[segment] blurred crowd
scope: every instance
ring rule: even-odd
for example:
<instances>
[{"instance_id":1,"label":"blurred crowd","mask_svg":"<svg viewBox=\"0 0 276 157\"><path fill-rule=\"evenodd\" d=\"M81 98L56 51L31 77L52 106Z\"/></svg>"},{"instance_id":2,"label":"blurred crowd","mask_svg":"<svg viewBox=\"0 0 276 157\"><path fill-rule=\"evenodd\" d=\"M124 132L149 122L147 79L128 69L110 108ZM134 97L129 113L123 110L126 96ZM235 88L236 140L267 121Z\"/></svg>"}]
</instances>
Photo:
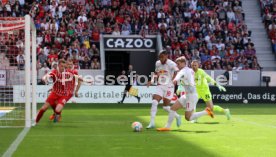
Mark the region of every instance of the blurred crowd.
<instances>
[{"instance_id":1,"label":"blurred crowd","mask_svg":"<svg viewBox=\"0 0 276 157\"><path fill-rule=\"evenodd\" d=\"M264 24L269 37L271 41L272 46L272 50L276 56L276 53L276 19L276 0L260 0L261 12L263 19Z\"/></svg>"},{"instance_id":2,"label":"blurred crowd","mask_svg":"<svg viewBox=\"0 0 276 157\"><path fill-rule=\"evenodd\" d=\"M256 70L260 69L257 59L254 45L251 41L251 31L249 30L244 22L244 15L242 7L242 0L185 0L178 3L168 3L168 7L165 7L157 12L157 20L161 35L162 33L163 44L170 53L172 60L183 55L190 61L195 59L200 60L203 68L209 70L213 69L220 70L234 69L245 70L249 70L251 69Z\"/></svg>"},{"instance_id":3,"label":"blurred crowd","mask_svg":"<svg viewBox=\"0 0 276 157\"><path fill-rule=\"evenodd\" d=\"M150 34L161 34L163 47L170 53L170 59L174 59L180 56L184 56L190 61L196 59L200 61L204 69L240 69L247 70L260 68L256 56L256 52L254 46L250 39L251 33L244 22L244 16L241 0L81 0L77 1L71 0L39 0L35 1L19 0L7 0L0 3L0 17L13 16L22 16L29 13L33 18L35 22L37 30L37 41L38 45L37 52L38 63L41 68L46 67L50 68L56 63L59 58L72 59L76 69L100 69L100 61L99 42L100 34L125 35L138 34L144 37ZM18 53L13 59L18 63L17 59Z\"/></svg>"}]
</instances>

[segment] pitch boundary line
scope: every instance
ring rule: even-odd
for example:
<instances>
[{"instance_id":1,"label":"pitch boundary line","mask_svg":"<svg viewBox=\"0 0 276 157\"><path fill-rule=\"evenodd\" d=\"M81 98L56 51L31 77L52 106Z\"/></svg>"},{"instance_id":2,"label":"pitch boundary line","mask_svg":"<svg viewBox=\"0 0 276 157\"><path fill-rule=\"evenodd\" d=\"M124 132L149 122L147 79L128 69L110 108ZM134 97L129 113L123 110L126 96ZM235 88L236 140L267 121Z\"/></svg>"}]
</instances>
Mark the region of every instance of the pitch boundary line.
<instances>
[{"instance_id":1,"label":"pitch boundary line","mask_svg":"<svg viewBox=\"0 0 276 157\"><path fill-rule=\"evenodd\" d=\"M17 149L20 144L23 140L25 136L26 136L30 129L31 128L24 128L17 137L12 143L6 151L2 156L3 157L12 157L13 154Z\"/></svg>"}]
</instances>

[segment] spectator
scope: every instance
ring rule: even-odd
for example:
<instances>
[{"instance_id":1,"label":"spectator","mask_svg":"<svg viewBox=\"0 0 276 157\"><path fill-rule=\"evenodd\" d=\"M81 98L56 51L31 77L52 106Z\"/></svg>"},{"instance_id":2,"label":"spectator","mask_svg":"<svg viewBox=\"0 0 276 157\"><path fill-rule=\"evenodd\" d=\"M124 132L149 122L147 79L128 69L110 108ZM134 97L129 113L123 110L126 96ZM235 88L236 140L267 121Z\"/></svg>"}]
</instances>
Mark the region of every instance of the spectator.
<instances>
[{"instance_id":1,"label":"spectator","mask_svg":"<svg viewBox=\"0 0 276 157\"><path fill-rule=\"evenodd\" d=\"M25 64L25 57L22 51L19 51L19 53L17 57L16 58L18 69L19 70L24 70Z\"/></svg>"},{"instance_id":2,"label":"spectator","mask_svg":"<svg viewBox=\"0 0 276 157\"><path fill-rule=\"evenodd\" d=\"M255 56L256 54L256 53L255 49L250 46L252 45L248 45L247 49L244 51L244 56L248 58L252 56Z\"/></svg>"},{"instance_id":3,"label":"spectator","mask_svg":"<svg viewBox=\"0 0 276 157\"><path fill-rule=\"evenodd\" d=\"M121 35L121 34L120 30L118 26L115 26L114 31L113 30L112 35L117 36Z\"/></svg>"},{"instance_id":4,"label":"spectator","mask_svg":"<svg viewBox=\"0 0 276 157\"><path fill-rule=\"evenodd\" d=\"M54 62L56 61L52 62L51 66L51 70L56 69L57 69L58 62Z\"/></svg>"},{"instance_id":5,"label":"spectator","mask_svg":"<svg viewBox=\"0 0 276 157\"><path fill-rule=\"evenodd\" d=\"M100 34L99 30L95 27L93 32L92 33L92 38L91 36L92 42L99 42L100 38Z\"/></svg>"},{"instance_id":6,"label":"spectator","mask_svg":"<svg viewBox=\"0 0 276 157\"><path fill-rule=\"evenodd\" d=\"M43 67L39 70L43 75L43 76L50 72L50 70L46 63L45 63L41 65L43 65ZM55 62L54 64L56 64Z\"/></svg>"},{"instance_id":7,"label":"spectator","mask_svg":"<svg viewBox=\"0 0 276 157\"><path fill-rule=\"evenodd\" d=\"M128 31L130 35L131 33L132 29L131 31L131 26L127 20L126 19L122 25L122 28L120 29Z\"/></svg>"},{"instance_id":8,"label":"spectator","mask_svg":"<svg viewBox=\"0 0 276 157\"><path fill-rule=\"evenodd\" d=\"M57 58L58 60L58 56L54 50L51 50L48 56L47 62L48 60L49 64L53 64L51 63L54 62Z\"/></svg>"},{"instance_id":9,"label":"spectator","mask_svg":"<svg viewBox=\"0 0 276 157\"><path fill-rule=\"evenodd\" d=\"M99 58L94 57L96 58L93 58L91 65L92 69L100 69L101 67L100 68L100 63L98 59Z\"/></svg>"},{"instance_id":10,"label":"spectator","mask_svg":"<svg viewBox=\"0 0 276 157\"><path fill-rule=\"evenodd\" d=\"M38 58L38 62L43 65L47 62L47 57L44 52L45 51L41 50L38 55L37 58Z\"/></svg>"},{"instance_id":11,"label":"spectator","mask_svg":"<svg viewBox=\"0 0 276 157\"><path fill-rule=\"evenodd\" d=\"M119 35L140 34L143 38L144 36L159 33L162 35L162 43L165 49L169 45L171 52L180 51L174 53L186 56L188 60L196 59L200 59L204 67L217 69L229 64L233 66L238 57L245 54L250 68L253 68L253 61L255 56L253 50L248 51L248 44L254 49L254 45L250 39L250 32L244 23L244 17L241 5L241 0L215 0L205 1L201 0L169 1L170 0L162 1L115 1L107 0L79 3L69 3L66 1L42 1L25 4L25 0L21 0L13 4L7 3L0 5L0 16L23 16L28 13L34 18L38 34L37 42L40 46L38 48L38 52L43 51L44 55L38 53L38 57L41 63L47 57L46 65L51 65L53 58L75 58L76 67L83 68L82 64L87 57L92 60L95 58L100 61L100 54L94 50L92 45L95 44L97 49L99 45L100 33L106 34ZM272 44L276 46L276 34L274 20L274 13L276 10L273 1L260 0L262 9L267 12L263 14L264 22L268 29ZM17 54L17 49L22 49L23 42L14 44L18 48L8 48L8 52L14 54L9 58L11 65ZM24 35L22 30L16 38L23 39ZM220 67L213 58L220 58ZM176 55L172 53L172 58ZM9 39L4 40L9 42Z\"/></svg>"},{"instance_id":12,"label":"spectator","mask_svg":"<svg viewBox=\"0 0 276 157\"><path fill-rule=\"evenodd\" d=\"M91 69L91 62L89 58L90 57L85 56L83 62L79 63L81 64L81 69Z\"/></svg>"},{"instance_id":13,"label":"spectator","mask_svg":"<svg viewBox=\"0 0 276 157\"><path fill-rule=\"evenodd\" d=\"M126 36L130 35L130 31L126 28L125 28L121 31L121 35Z\"/></svg>"},{"instance_id":14,"label":"spectator","mask_svg":"<svg viewBox=\"0 0 276 157\"><path fill-rule=\"evenodd\" d=\"M2 68L9 67L10 63L9 64L9 60L4 53L0 53L0 67Z\"/></svg>"}]
</instances>

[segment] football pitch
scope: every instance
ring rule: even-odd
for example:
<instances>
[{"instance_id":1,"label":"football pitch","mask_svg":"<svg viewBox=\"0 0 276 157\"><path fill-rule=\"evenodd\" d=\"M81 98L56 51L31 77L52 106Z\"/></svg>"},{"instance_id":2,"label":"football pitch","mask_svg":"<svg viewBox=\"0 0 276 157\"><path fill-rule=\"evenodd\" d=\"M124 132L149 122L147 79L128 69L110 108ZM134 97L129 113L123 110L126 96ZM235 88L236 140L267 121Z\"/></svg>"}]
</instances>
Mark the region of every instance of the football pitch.
<instances>
[{"instance_id":1,"label":"football pitch","mask_svg":"<svg viewBox=\"0 0 276 157\"><path fill-rule=\"evenodd\" d=\"M135 121L141 122L145 128L149 121L150 104L67 104L63 113L62 121L59 123L50 122L48 119L52 111L48 110L37 126L32 127L18 147L13 155L15 157L88 157L92 156L109 157L124 157L135 156L139 157L143 156L154 157L167 156L176 157L180 156L231 157L257 157L261 156L268 157L276 156L276 104L225 104L220 106L231 108L232 118L229 122L224 115L216 114L214 120L207 116L199 119L198 124L193 124L182 119L182 126L178 128L173 124L173 130L169 132L159 132L145 129L141 132L133 132L131 128L131 123ZM4 128L0 130L0 156L2 156L23 129L21 128ZM167 120L167 114L159 105L156 121L157 127L163 127ZM198 110L202 110L205 105L200 103ZM184 110L180 110L178 113L183 115Z\"/></svg>"}]
</instances>

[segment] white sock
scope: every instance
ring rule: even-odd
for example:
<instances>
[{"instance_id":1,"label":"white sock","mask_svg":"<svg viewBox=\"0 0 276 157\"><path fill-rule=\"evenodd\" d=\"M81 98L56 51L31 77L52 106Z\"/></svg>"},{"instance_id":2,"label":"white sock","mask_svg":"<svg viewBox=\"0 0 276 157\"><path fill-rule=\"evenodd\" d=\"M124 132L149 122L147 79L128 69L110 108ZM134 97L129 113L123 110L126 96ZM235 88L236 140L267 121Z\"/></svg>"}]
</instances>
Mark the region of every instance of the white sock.
<instances>
[{"instance_id":1,"label":"white sock","mask_svg":"<svg viewBox=\"0 0 276 157\"><path fill-rule=\"evenodd\" d=\"M171 110L172 112L171 107L172 106L163 106L163 109L169 113L170 113ZM175 116L178 117L179 117L179 113L178 115L175 111Z\"/></svg>"},{"instance_id":2,"label":"white sock","mask_svg":"<svg viewBox=\"0 0 276 157\"><path fill-rule=\"evenodd\" d=\"M205 111L198 112L194 112L191 116L189 120L191 121L196 119L200 117L208 114L207 111L203 110Z\"/></svg>"},{"instance_id":3,"label":"white sock","mask_svg":"<svg viewBox=\"0 0 276 157\"><path fill-rule=\"evenodd\" d=\"M165 127L168 128L170 128L174 119L175 118L177 113L175 111L171 110L170 110L167 123Z\"/></svg>"},{"instance_id":4,"label":"white sock","mask_svg":"<svg viewBox=\"0 0 276 157\"><path fill-rule=\"evenodd\" d=\"M151 111L151 115L150 124L153 125L155 124L155 117L157 112L158 102L157 100L153 100L152 102Z\"/></svg>"}]
</instances>

